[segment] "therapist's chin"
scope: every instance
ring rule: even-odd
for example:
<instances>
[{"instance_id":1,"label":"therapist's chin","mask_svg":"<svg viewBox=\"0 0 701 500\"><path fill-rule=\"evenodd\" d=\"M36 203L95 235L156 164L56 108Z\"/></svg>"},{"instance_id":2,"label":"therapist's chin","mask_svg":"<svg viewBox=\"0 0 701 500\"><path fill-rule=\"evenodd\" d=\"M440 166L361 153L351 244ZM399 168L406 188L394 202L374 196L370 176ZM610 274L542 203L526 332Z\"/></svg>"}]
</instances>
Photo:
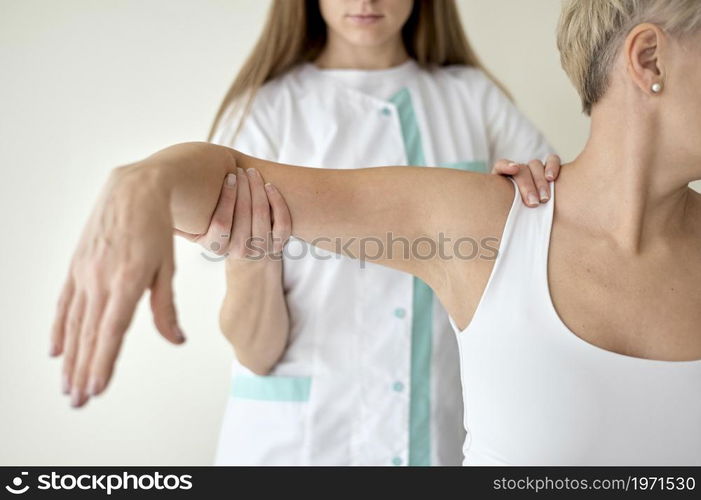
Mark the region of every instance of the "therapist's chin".
<instances>
[{"instance_id":1,"label":"therapist's chin","mask_svg":"<svg viewBox=\"0 0 701 500\"><path fill-rule=\"evenodd\" d=\"M356 47L368 48L381 47L387 43L393 36L390 30L382 29L378 27L374 28L362 27L351 27L345 31L344 29L343 37L351 44Z\"/></svg>"}]
</instances>

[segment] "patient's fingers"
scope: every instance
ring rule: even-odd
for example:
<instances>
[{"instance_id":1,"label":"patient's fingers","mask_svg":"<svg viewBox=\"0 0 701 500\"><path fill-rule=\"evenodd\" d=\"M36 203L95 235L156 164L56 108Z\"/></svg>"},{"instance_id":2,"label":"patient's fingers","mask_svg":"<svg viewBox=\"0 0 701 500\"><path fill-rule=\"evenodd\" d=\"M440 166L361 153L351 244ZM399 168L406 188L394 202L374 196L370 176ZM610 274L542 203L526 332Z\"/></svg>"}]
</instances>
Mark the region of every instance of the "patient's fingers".
<instances>
[{"instance_id":1,"label":"patient's fingers","mask_svg":"<svg viewBox=\"0 0 701 500\"><path fill-rule=\"evenodd\" d=\"M234 258L245 258L247 254L247 245L251 236L251 197L248 176L241 168L237 168L237 196L234 214L234 221L231 238L230 249L230 255Z\"/></svg>"},{"instance_id":2,"label":"patient's fingers","mask_svg":"<svg viewBox=\"0 0 701 500\"><path fill-rule=\"evenodd\" d=\"M270 183L266 183L265 187L272 215L273 223L272 232L273 246L272 250L274 255L278 255L282 253L285 244L291 235L292 227L291 216L287 204L279 191Z\"/></svg>"},{"instance_id":3,"label":"patient's fingers","mask_svg":"<svg viewBox=\"0 0 701 500\"><path fill-rule=\"evenodd\" d=\"M124 335L132 319L134 312L142 291L133 290L113 290L108 299L100 323L94 357L91 365L88 386L92 395L100 394L107 386L113 373L114 365L120 349Z\"/></svg>"},{"instance_id":4,"label":"patient's fingers","mask_svg":"<svg viewBox=\"0 0 701 500\"><path fill-rule=\"evenodd\" d=\"M86 300L85 315L79 338L77 349L77 354L72 376L71 391L71 405L75 407L80 407L88 401L87 386L90 365L93 356L97 338L100 320L102 316L106 298L106 293L98 290L93 290L86 295Z\"/></svg>"},{"instance_id":5,"label":"patient's fingers","mask_svg":"<svg viewBox=\"0 0 701 500\"><path fill-rule=\"evenodd\" d=\"M172 283L175 269L172 257L161 266L157 275L151 288L151 293L150 300L154 321L158 331L165 339L175 344L182 344L185 340L184 334L178 324L173 292Z\"/></svg>"},{"instance_id":6,"label":"patient's fingers","mask_svg":"<svg viewBox=\"0 0 701 500\"><path fill-rule=\"evenodd\" d=\"M62 289L57 305L56 314L52 328L50 343L50 356L57 356L63 352L64 341L67 317L74 293L74 283L72 277L69 275Z\"/></svg>"},{"instance_id":7,"label":"patient's fingers","mask_svg":"<svg viewBox=\"0 0 701 500\"><path fill-rule=\"evenodd\" d=\"M78 350L79 338L85 306L85 293L80 289L74 296L67 314L65 326L64 350L62 377L62 387L65 394L69 393L71 388L73 372Z\"/></svg>"}]
</instances>

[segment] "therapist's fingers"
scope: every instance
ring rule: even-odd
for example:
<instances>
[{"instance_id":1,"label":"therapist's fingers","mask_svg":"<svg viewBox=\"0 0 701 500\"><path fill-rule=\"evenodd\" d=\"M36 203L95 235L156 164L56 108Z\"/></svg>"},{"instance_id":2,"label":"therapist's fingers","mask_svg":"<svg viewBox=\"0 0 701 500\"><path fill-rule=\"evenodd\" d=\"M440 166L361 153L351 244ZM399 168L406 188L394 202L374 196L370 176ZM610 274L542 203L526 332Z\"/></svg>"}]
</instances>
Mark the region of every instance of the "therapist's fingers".
<instances>
[{"instance_id":1,"label":"therapist's fingers","mask_svg":"<svg viewBox=\"0 0 701 500\"><path fill-rule=\"evenodd\" d=\"M492 174L508 176L512 176L518 173L520 170L519 164L507 159L499 159L493 166L491 172Z\"/></svg>"},{"instance_id":2,"label":"therapist's fingers","mask_svg":"<svg viewBox=\"0 0 701 500\"><path fill-rule=\"evenodd\" d=\"M530 207L535 207L540 205L540 199L537 193L537 188L530 169L527 165L517 164L519 171L512 176L518 187L518 189L524 204Z\"/></svg>"},{"instance_id":3,"label":"therapist's fingers","mask_svg":"<svg viewBox=\"0 0 701 500\"><path fill-rule=\"evenodd\" d=\"M281 255L285 244L291 235L292 227L291 215L288 207L281 193L270 183L266 183L265 187L272 215L272 249L273 255Z\"/></svg>"},{"instance_id":4,"label":"therapist's fingers","mask_svg":"<svg viewBox=\"0 0 701 500\"><path fill-rule=\"evenodd\" d=\"M230 256L236 259L246 258L247 252L247 246L251 236L251 197L248 176L241 168L237 168L237 196L234 213L234 219L230 245L229 250Z\"/></svg>"},{"instance_id":5,"label":"therapist's fingers","mask_svg":"<svg viewBox=\"0 0 701 500\"><path fill-rule=\"evenodd\" d=\"M229 246L235 206L237 197L237 176L232 173L228 173L225 178L218 201L206 232L198 241L201 244L208 250L218 255L222 255L226 253Z\"/></svg>"},{"instance_id":6,"label":"therapist's fingers","mask_svg":"<svg viewBox=\"0 0 701 500\"><path fill-rule=\"evenodd\" d=\"M538 194L539 199L541 203L547 202L550 198L550 189L549 184L545 177L545 165L539 160L531 160L528 164L529 169Z\"/></svg>"},{"instance_id":7,"label":"therapist's fingers","mask_svg":"<svg viewBox=\"0 0 701 500\"><path fill-rule=\"evenodd\" d=\"M539 205L539 197L537 188L532 175L528 166L505 159L501 159L495 163L491 171L492 174L511 176L517 185L523 201L528 207L534 207Z\"/></svg>"},{"instance_id":8,"label":"therapist's fingers","mask_svg":"<svg viewBox=\"0 0 701 500\"><path fill-rule=\"evenodd\" d=\"M271 228L270 207L267 195L264 186L264 182L262 177L256 169L251 168L247 170L249 181L251 197L251 211L252 215L251 224L251 251L248 258L259 259L268 254L271 250L272 245L271 240Z\"/></svg>"},{"instance_id":9,"label":"therapist's fingers","mask_svg":"<svg viewBox=\"0 0 701 500\"><path fill-rule=\"evenodd\" d=\"M88 399L87 387L90 366L94 353L96 341L99 329L99 324L103 311L106 298L106 293L96 290L91 290L86 296L85 316L78 341L77 352L76 358L72 375L71 388L71 405L75 407L79 407L85 404Z\"/></svg>"},{"instance_id":10,"label":"therapist's fingers","mask_svg":"<svg viewBox=\"0 0 701 500\"><path fill-rule=\"evenodd\" d=\"M202 236L203 235L189 233L182 231L174 227L173 232L176 236L179 236L193 242L198 241Z\"/></svg>"},{"instance_id":11,"label":"therapist's fingers","mask_svg":"<svg viewBox=\"0 0 701 500\"><path fill-rule=\"evenodd\" d=\"M546 160L545 169L545 178L549 181L553 181L557 179L559 175L561 166L561 160L559 156L555 154L550 154Z\"/></svg>"},{"instance_id":12,"label":"therapist's fingers","mask_svg":"<svg viewBox=\"0 0 701 500\"><path fill-rule=\"evenodd\" d=\"M56 309L57 309L51 333L50 346L49 352L51 356L57 356L63 352L66 324L68 313L74 293L74 283L72 277L68 276L60 294Z\"/></svg>"},{"instance_id":13,"label":"therapist's fingers","mask_svg":"<svg viewBox=\"0 0 701 500\"><path fill-rule=\"evenodd\" d=\"M63 394L69 394L71 389L72 379L79 343L79 337L81 330L86 298L83 291L79 290L74 296L69 308L65 325L65 334L63 351L62 386Z\"/></svg>"}]
</instances>

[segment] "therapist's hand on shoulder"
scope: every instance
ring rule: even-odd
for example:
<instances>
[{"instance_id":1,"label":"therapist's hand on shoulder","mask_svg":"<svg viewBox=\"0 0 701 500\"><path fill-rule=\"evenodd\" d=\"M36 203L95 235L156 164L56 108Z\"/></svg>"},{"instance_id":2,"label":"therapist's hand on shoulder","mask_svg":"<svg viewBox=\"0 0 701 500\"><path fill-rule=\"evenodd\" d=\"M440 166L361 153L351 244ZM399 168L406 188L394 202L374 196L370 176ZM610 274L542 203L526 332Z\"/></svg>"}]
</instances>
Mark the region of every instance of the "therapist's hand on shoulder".
<instances>
[{"instance_id":1,"label":"therapist's hand on shoulder","mask_svg":"<svg viewBox=\"0 0 701 500\"><path fill-rule=\"evenodd\" d=\"M560 158L554 154L550 154L546 160L545 164L540 160L535 159L525 164L521 164L505 159L500 160L495 163L490 173L498 175L511 176L515 181L517 185L523 201L528 207L535 207L547 202L551 197L549 182L556 180L559 174L561 163Z\"/></svg>"}]
</instances>

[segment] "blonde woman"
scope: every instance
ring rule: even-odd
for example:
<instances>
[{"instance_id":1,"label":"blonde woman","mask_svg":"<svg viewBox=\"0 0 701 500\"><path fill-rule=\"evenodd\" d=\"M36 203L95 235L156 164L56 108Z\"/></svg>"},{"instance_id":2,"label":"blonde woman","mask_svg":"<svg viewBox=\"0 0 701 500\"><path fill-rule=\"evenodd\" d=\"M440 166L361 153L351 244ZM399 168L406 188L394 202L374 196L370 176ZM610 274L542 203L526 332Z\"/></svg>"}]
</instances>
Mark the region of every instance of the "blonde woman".
<instances>
[{"instance_id":1,"label":"blonde woman","mask_svg":"<svg viewBox=\"0 0 701 500\"><path fill-rule=\"evenodd\" d=\"M426 284L406 273L321 252L297 239L288 244L283 260L246 258L245 239L236 234L234 247L229 247L232 208L223 203L206 236L197 239L206 247L227 254L228 291L221 310L221 328L235 349L231 388L215 461L220 464L323 464L450 465L460 463L463 436L457 346L447 315ZM339 169L386 165L434 165L481 172L502 157L524 162L546 156L551 150L537 130L521 115L484 70L464 36L454 1L279 0L273 3L262 35L229 91L216 118L210 140L260 158L284 163L316 165ZM542 165L535 161L530 168L524 165L520 176L524 200L534 207L550 196ZM271 214L260 208L250 224L253 234L263 236L270 231L279 243L287 237L280 233L286 213ZM238 216L245 221L248 202L239 199ZM558 163L549 164L556 176Z\"/></svg>"},{"instance_id":2,"label":"blonde woman","mask_svg":"<svg viewBox=\"0 0 701 500\"><path fill-rule=\"evenodd\" d=\"M122 338L139 297L149 288L158 331L176 343L180 337L170 290L173 268L171 227L196 235L206 231L224 178L240 168L250 168L249 195L258 196L263 188L274 204L288 202L295 235L309 242L319 237L382 237L390 231L411 240L440 233L453 238L499 238L497 259L461 259L457 253L427 258L378 255L377 263L417 275L430 284L451 315L459 338L467 436L464 449L467 464L701 464L701 293L701 196L687 186L701 175L701 5L695 0L616 0L595 2L567 1L557 36L564 66L582 98L584 110L591 115L591 135L582 153L565 169L552 202L533 209L523 209L509 180L449 169L397 168L334 170L296 167L258 160L222 146L194 143L173 146L133 165L116 170L95 209L78 246L58 310L53 339L54 350L72 358L72 385L98 395L108 384Z\"/></svg>"}]
</instances>

